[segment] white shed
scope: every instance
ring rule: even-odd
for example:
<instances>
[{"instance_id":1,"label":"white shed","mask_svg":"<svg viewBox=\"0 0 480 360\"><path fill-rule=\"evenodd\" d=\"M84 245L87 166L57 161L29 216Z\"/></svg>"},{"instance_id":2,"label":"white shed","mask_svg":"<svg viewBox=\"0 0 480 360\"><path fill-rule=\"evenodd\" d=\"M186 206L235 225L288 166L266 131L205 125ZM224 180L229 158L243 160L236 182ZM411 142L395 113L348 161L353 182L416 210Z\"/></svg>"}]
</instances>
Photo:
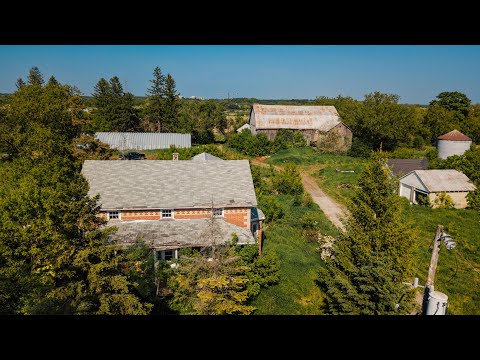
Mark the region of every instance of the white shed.
<instances>
[{"instance_id":1,"label":"white shed","mask_svg":"<svg viewBox=\"0 0 480 360\"><path fill-rule=\"evenodd\" d=\"M451 169L445 169L441 170L415 170L405 175L399 179L399 195L407 198L411 203L418 204L420 197L428 197L429 202L433 205L435 199L439 194L444 193L448 194L452 199L455 204L455 208L465 208L467 205L466 197L469 192L474 191L476 188L467 176L461 172Z\"/></svg>"}]
</instances>

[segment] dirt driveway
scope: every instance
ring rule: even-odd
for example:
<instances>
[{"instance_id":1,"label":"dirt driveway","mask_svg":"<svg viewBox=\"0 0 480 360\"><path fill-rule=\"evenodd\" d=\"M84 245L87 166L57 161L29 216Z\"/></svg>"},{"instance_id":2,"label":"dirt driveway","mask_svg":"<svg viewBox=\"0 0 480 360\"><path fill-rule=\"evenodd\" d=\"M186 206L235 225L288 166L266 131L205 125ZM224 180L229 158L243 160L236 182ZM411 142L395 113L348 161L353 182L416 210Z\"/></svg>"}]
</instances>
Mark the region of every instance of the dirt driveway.
<instances>
[{"instance_id":1,"label":"dirt driveway","mask_svg":"<svg viewBox=\"0 0 480 360\"><path fill-rule=\"evenodd\" d=\"M328 219L338 228L343 231L345 231L345 227L341 221L341 220L347 213L347 209L341 204L326 194L318 185L314 178L303 169L299 168L300 173L305 191L309 192L313 200L325 214ZM263 167L269 167L270 165L256 160L252 160L252 164ZM282 168L279 166L274 166L275 170L279 171Z\"/></svg>"},{"instance_id":2,"label":"dirt driveway","mask_svg":"<svg viewBox=\"0 0 480 360\"><path fill-rule=\"evenodd\" d=\"M301 171L300 173L305 191L309 192L313 200L320 208L324 212L326 216L335 226L345 232L345 227L341 221L342 218L346 216L347 211L345 207L329 196L320 188L314 178L310 175L305 172Z\"/></svg>"}]
</instances>

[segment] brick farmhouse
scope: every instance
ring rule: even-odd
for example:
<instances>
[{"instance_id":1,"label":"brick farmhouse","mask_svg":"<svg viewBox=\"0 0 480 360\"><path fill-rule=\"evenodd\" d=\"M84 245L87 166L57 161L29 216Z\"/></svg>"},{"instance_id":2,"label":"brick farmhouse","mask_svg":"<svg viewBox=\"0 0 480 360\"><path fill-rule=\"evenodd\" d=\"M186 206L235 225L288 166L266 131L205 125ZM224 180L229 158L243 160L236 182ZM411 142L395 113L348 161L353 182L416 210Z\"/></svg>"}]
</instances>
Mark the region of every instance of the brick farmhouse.
<instances>
[{"instance_id":1,"label":"brick farmhouse","mask_svg":"<svg viewBox=\"0 0 480 360\"><path fill-rule=\"evenodd\" d=\"M89 196L100 195L100 215L108 221L107 226L115 226L119 229L109 239L120 245L127 246L139 239L145 240L163 261L178 257L177 250L184 247L199 248L223 244L231 240L234 233L238 236L238 245L256 244L256 239L262 239L262 223L264 216L258 207L248 160L222 160L217 158L205 160L198 157L193 160L154 160L136 161L114 160L88 160L84 162L82 173L87 179L90 185ZM262 241L258 241L260 252Z\"/></svg>"}]
</instances>

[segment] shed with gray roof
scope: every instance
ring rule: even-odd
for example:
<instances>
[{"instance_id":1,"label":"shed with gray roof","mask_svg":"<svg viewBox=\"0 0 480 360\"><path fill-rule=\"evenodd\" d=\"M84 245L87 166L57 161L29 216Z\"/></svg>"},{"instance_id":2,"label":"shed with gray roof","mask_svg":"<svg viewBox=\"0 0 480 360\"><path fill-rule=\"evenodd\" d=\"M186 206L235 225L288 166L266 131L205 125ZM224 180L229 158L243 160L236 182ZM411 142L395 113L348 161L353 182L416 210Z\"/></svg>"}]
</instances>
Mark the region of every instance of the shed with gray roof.
<instances>
[{"instance_id":1,"label":"shed with gray roof","mask_svg":"<svg viewBox=\"0 0 480 360\"><path fill-rule=\"evenodd\" d=\"M415 204L421 202L421 198L427 197L430 204L434 207L439 206L435 202L442 192L450 196L454 203L455 208L464 208L468 206L466 197L469 192L475 191L476 187L466 175L456 170L450 169L443 169L441 170L415 170L405 175L399 179L399 195L405 197Z\"/></svg>"}]
</instances>

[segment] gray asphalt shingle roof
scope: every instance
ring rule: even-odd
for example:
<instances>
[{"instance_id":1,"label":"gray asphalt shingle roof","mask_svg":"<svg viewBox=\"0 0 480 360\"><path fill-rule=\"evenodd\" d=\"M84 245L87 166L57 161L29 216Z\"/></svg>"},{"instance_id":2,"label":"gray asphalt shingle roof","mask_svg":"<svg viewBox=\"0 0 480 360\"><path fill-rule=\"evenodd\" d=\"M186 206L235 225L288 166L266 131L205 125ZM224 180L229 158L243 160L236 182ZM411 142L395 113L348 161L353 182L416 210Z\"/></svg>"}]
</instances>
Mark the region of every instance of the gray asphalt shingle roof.
<instances>
[{"instance_id":1,"label":"gray asphalt shingle roof","mask_svg":"<svg viewBox=\"0 0 480 360\"><path fill-rule=\"evenodd\" d=\"M237 233L239 245L252 244L256 244L252 234L248 229L242 228L227 222L223 219L214 219L212 224L212 219L190 219L186 220L129 221L110 223L106 226L118 226L118 231L110 236L108 240L113 241L120 245L128 245L133 243L138 239L142 239L154 248L159 250L171 248L213 246L212 235L216 245L230 241L233 233Z\"/></svg>"},{"instance_id":2,"label":"gray asphalt shingle roof","mask_svg":"<svg viewBox=\"0 0 480 360\"><path fill-rule=\"evenodd\" d=\"M192 160L196 161L213 160L224 160L220 158L212 155L208 153L204 152L192 157L191 161Z\"/></svg>"},{"instance_id":3,"label":"gray asphalt shingle roof","mask_svg":"<svg viewBox=\"0 0 480 360\"><path fill-rule=\"evenodd\" d=\"M201 208L211 207L213 202L213 207L255 207L257 203L248 160L200 161L146 160L127 161L123 160L86 160L83 165L82 173L87 179L90 185L89 196L100 194L100 202L102 210L115 209Z\"/></svg>"}]
</instances>

